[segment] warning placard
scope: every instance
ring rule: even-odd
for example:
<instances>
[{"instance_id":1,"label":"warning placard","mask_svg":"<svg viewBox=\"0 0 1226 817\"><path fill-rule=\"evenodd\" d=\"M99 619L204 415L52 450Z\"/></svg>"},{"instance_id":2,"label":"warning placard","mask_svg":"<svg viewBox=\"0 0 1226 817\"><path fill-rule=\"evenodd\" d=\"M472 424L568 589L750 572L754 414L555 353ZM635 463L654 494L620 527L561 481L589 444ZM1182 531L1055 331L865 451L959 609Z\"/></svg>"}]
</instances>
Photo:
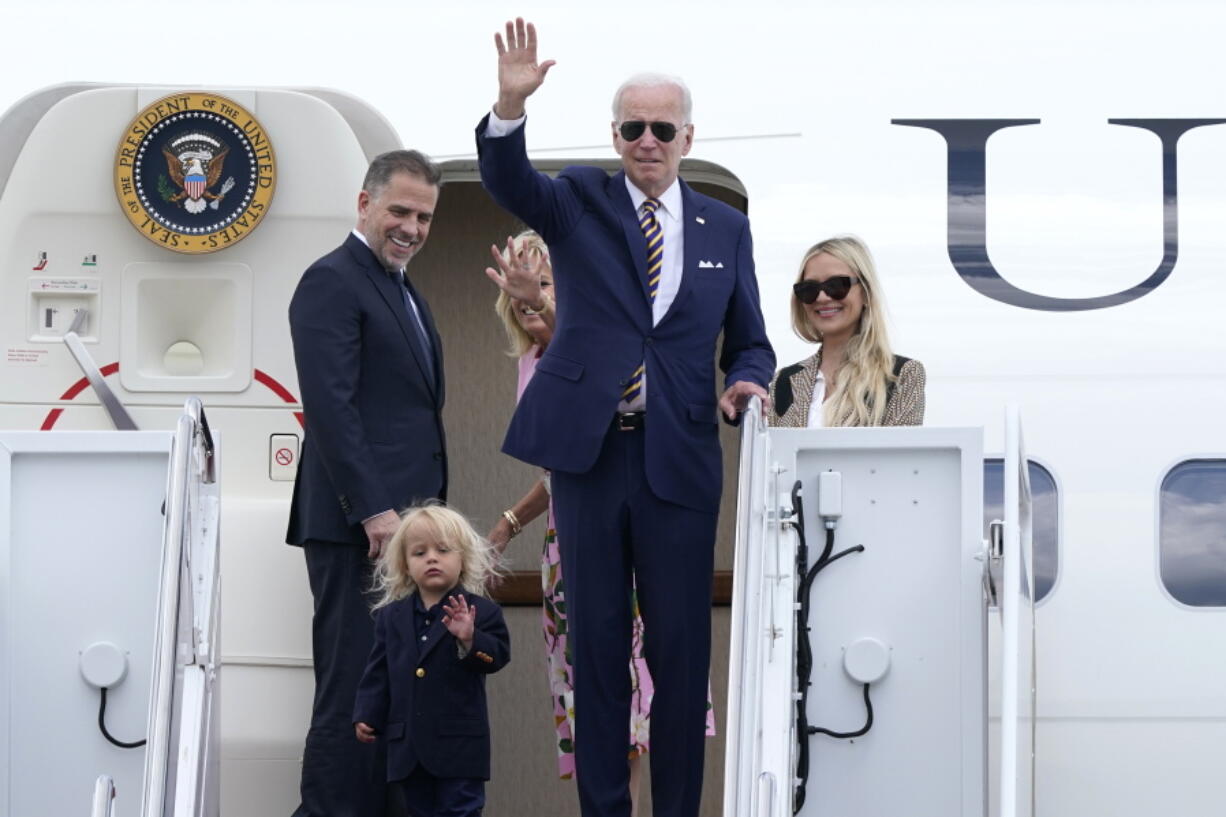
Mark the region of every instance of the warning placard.
<instances>
[{"instance_id":1,"label":"warning placard","mask_svg":"<svg viewBox=\"0 0 1226 817\"><path fill-rule=\"evenodd\" d=\"M46 366L49 358L49 350L40 348L10 348L6 349L5 361L6 365L15 366L32 366L39 367Z\"/></svg>"},{"instance_id":2,"label":"warning placard","mask_svg":"<svg viewBox=\"0 0 1226 817\"><path fill-rule=\"evenodd\" d=\"M68 279L55 279L31 278L30 283L31 292L53 292L57 293L72 292L98 292L100 288L99 279L90 278Z\"/></svg>"}]
</instances>

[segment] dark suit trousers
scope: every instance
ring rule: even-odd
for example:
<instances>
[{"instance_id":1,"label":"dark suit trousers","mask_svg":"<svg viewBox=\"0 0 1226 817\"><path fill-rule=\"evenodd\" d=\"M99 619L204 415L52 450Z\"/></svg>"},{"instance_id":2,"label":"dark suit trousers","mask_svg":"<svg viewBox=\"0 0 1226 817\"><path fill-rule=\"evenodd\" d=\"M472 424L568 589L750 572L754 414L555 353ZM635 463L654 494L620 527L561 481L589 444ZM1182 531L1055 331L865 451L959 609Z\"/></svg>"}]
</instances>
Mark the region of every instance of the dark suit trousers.
<instances>
[{"instance_id":1,"label":"dark suit trousers","mask_svg":"<svg viewBox=\"0 0 1226 817\"><path fill-rule=\"evenodd\" d=\"M314 604L313 641L315 688L313 712L304 750L301 784L301 803L293 817L380 817L384 814L386 759L383 743L363 744L356 739L352 719L357 688L373 643L373 623L368 592L372 566L364 548L350 544L309 541L303 546Z\"/></svg>"},{"instance_id":2,"label":"dark suit trousers","mask_svg":"<svg viewBox=\"0 0 1226 817\"><path fill-rule=\"evenodd\" d=\"M583 817L627 817L630 813L627 729L630 720L631 580L634 576L644 627L644 651L655 687L650 724L652 799L655 817L697 817L701 797L710 642L710 615L716 514L697 511L657 499L647 484L644 467L644 431L609 430L594 468L583 474L553 473L551 478L556 523L560 539L571 656L574 674L576 775Z\"/></svg>"},{"instance_id":3,"label":"dark suit trousers","mask_svg":"<svg viewBox=\"0 0 1226 817\"><path fill-rule=\"evenodd\" d=\"M419 764L408 777L394 782L388 788L399 790L400 814L409 817L481 817L485 802L484 781L470 778L437 778L425 771Z\"/></svg>"}]
</instances>

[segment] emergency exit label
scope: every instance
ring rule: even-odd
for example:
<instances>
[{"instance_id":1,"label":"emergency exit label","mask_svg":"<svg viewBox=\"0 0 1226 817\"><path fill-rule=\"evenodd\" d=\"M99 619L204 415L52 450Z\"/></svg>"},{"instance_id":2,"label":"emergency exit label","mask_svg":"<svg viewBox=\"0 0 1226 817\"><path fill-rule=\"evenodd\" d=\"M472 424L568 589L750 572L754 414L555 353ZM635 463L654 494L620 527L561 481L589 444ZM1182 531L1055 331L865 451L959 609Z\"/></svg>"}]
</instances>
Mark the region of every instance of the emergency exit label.
<instances>
[{"instance_id":1,"label":"emergency exit label","mask_svg":"<svg viewBox=\"0 0 1226 817\"><path fill-rule=\"evenodd\" d=\"M5 364L12 366L32 366L39 367L47 365L50 350L34 348L6 348Z\"/></svg>"}]
</instances>

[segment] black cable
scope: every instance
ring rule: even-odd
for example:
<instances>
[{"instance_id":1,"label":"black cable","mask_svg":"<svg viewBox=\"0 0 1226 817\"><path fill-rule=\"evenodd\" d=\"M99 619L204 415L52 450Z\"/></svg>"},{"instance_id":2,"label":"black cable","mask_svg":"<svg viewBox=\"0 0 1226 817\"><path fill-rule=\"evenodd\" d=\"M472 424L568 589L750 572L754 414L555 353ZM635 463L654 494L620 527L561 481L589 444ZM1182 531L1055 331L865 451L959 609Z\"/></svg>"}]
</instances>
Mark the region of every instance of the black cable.
<instances>
[{"instance_id":1,"label":"black cable","mask_svg":"<svg viewBox=\"0 0 1226 817\"><path fill-rule=\"evenodd\" d=\"M792 515L789 521L797 532L798 542L796 561L797 575L802 577L797 591L799 600L797 607L797 644L796 667L799 695L796 704L796 731L798 741L795 777L798 781L793 800L793 814L799 813L805 801L809 767L808 726L807 715L807 689L810 683L812 664L812 649L808 633L808 595L805 590L808 567L808 552L803 513L802 494L802 481L796 480L791 491Z\"/></svg>"},{"instance_id":2,"label":"black cable","mask_svg":"<svg viewBox=\"0 0 1226 817\"><path fill-rule=\"evenodd\" d=\"M867 733L873 725L874 715L869 692L870 683L863 683L863 694L867 715L865 724L861 729L851 732L836 732L828 729L816 727L809 727L809 734L825 734L836 739L847 739L859 737Z\"/></svg>"},{"instance_id":3,"label":"black cable","mask_svg":"<svg viewBox=\"0 0 1226 817\"><path fill-rule=\"evenodd\" d=\"M111 743L117 747L126 749L137 748L146 745L146 740L143 739L135 742L124 742L117 739L110 734L105 725L105 716L107 697L107 687L101 687L100 706L98 718L98 724L101 731L105 738Z\"/></svg>"},{"instance_id":4,"label":"black cable","mask_svg":"<svg viewBox=\"0 0 1226 817\"><path fill-rule=\"evenodd\" d=\"M808 552L803 515L802 484L798 479L791 492L792 514L788 522L796 529L798 537L797 558L797 574L800 578L798 587L796 664L798 697L796 705L796 732L798 743L795 775L797 782L793 800L793 814L799 813L806 799L809 770L809 737L818 733L841 739L858 737L868 732L873 722L873 712L867 683L864 687L864 696L868 715L866 725L856 732L840 733L823 728L809 726L807 718L807 702L813 663L812 645L809 636L809 619L811 590L817 575L832 563L850 554L864 551L864 545L858 545L833 554L835 534L833 527L827 527L824 548L816 561L811 567L807 564Z\"/></svg>"},{"instance_id":5,"label":"black cable","mask_svg":"<svg viewBox=\"0 0 1226 817\"><path fill-rule=\"evenodd\" d=\"M816 563L805 577L804 584L805 589L808 590L811 586L813 581L816 577L817 573L834 562L852 553L861 552L865 549L863 545L856 545ZM833 544L833 529L827 531L828 542Z\"/></svg>"}]
</instances>

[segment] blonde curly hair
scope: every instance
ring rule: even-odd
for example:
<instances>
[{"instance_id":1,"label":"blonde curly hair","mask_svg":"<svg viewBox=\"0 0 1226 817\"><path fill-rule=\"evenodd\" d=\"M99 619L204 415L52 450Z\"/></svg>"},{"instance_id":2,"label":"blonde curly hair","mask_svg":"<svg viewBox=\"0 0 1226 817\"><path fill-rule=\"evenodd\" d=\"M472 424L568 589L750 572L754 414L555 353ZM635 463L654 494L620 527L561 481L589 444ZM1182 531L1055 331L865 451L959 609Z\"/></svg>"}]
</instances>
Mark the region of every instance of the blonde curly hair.
<instances>
[{"instance_id":1,"label":"blonde curly hair","mask_svg":"<svg viewBox=\"0 0 1226 817\"><path fill-rule=\"evenodd\" d=\"M410 595L417 589L408 567L407 538L414 527L424 526L437 543L442 543L459 552L461 559L460 586L469 593L482 595L489 584L500 572L499 561L493 548L473 527L463 515L436 501L408 508L400 514L401 522L396 532L386 544L375 566L372 589L379 597L372 609L378 609Z\"/></svg>"}]
</instances>

